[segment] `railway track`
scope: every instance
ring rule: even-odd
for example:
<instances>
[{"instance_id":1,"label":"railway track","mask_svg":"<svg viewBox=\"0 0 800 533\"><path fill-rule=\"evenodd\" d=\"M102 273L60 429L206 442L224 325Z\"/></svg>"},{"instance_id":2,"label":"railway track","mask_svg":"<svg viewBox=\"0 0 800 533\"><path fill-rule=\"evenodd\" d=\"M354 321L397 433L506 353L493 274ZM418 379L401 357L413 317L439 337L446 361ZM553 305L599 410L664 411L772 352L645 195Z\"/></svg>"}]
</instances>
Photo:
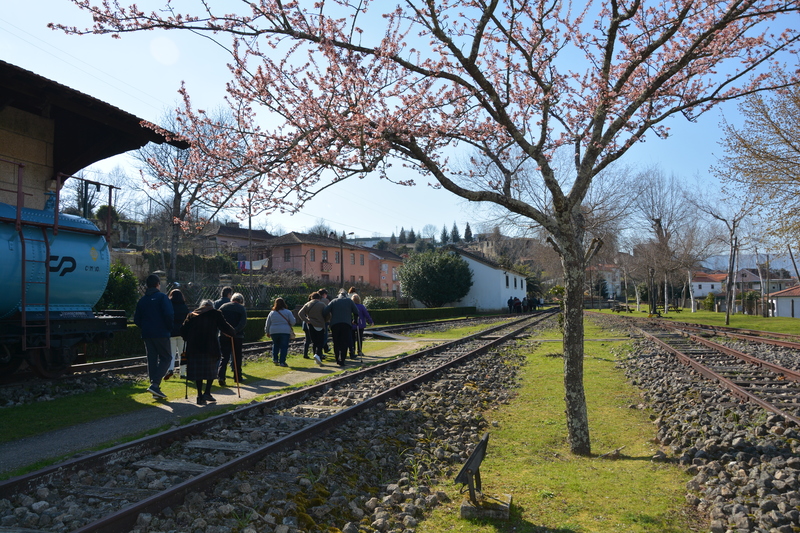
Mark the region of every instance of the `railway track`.
<instances>
[{"instance_id":1,"label":"railway track","mask_svg":"<svg viewBox=\"0 0 800 533\"><path fill-rule=\"evenodd\" d=\"M756 404L800 426L800 372L780 366L771 362L723 345L694 334L682 325L675 325L659 323L659 327L641 325L638 329L649 339L706 378L717 382L739 400Z\"/></svg>"},{"instance_id":2,"label":"railway track","mask_svg":"<svg viewBox=\"0 0 800 533\"><path fill-rule=\"evenodd\" d=\"M209 489L221 479L260 467L263 475L277 475L281 472L263 472L263 461L273 453L293 449L300 443L316 442L358 417L414 390L424 383L437 379L449 382L466 379L457 370L459 366L515 338L546 317L525 317L511 323L362 370L357 371L215 417L64 463L41 471L0 483L0 502L42 498L42 506L52 517L65 516L73 519L52 530L101 531L128 531L142 518L181 504L187 495ZM119 472L135 472L143 483L123 487L120 480L128 478ZM161 473L153 480L152 472Z\"/></svg>"},{"instance_id":3,"label":"railway track","mask_svg":"<svg viewBox=\"0 0 800 533\"><path fill-rule=\"evenodd\" d=\"M114 359L71 365L69 373L63 375L56 379L66 380L87 374L110 373L146 373L147 364L145 355L136 357ZM372 327L364 330L367 337L380 335L384 333L402 334L422 330L433 327L446 327L453 328L473 324L479 324L492 321L497 321L499 317L470 317L438 321L422 322L396 325L383 327ZM270 350L272 345L272 341L261 341L243 344L243 356L245 360L258 357ZM0 386L12 385L42 378L32 371L22 370L7 376L0 376ZM304 338L301 337L290 343L290 350L294 353L302 350Z\"/></svg>"},{"instance_id":4,"label":"railway track","mask_svg":"<svg viewBox=\"0 0 800 533\"><path fill-rule=\"evenodd\" d=\"M717 336L757 343L766 344L800 350L800 335L753 330L719 326L714 326L668 321L657 321L660 323L686 331L696 332L697 333Z\"/></svg>"}]
</instances>

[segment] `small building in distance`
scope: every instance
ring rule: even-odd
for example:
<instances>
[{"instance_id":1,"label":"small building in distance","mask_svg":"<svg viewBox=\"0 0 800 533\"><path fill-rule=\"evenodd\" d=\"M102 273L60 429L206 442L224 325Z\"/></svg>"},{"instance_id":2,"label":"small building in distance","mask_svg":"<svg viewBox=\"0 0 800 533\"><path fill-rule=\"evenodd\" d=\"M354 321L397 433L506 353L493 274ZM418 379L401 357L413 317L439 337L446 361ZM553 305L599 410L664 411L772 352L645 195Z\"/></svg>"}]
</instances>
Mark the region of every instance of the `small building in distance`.
<instances>
[{"instance_id":1,"label":"small building in distance","mask_svg":"<svg viewBox=\"0 0 800 533\"><path fill-rule=\"evenodd\" d=\"M723 273L715 273L695 272L692 274L691 289L695 299L700 299L704 298L709 294L719 295L725 293L725 288L727 275Z\"/></svg>"},{"instance_id":2,"label":"small building in distance","mask_svg":"<svg viewBox=\"0 0 800 533\"><path fill-rule=\"evenodd\" d=\"M507 299L516 297L522 300L527 294L526 278L523 274L504 268L497 263L480 255L452 246L446 247L466 261L473 275L473 284L468 294L455 304L461 306L474 306L479 311L498 311L507 310Z\"/></svg>"},{"instance_id":3,"label":"small building in distance","mask_svg":"<svg viewBox=\"0 0 800 533\"><path fill-rule=\"evenodd\" d=\"M194 242L199 243L200 249L196 252L201 255L211 256L219 254L229 255L239 262L247 262L251 260L251 246L252 248L252 262L261 261L268 258L267 243L275 237L267 231L240 227L239 222L228 222L223 224L217 223L207 225L200 233L199 239Z\"/></svg>"},{"instance_id":4,"label":"small building in distance","mask_svg":"<svg viewBox=\"0 0 800 533\"><path fill-rule=\"evenodd\" d=\"M326 285L344 286L350 284L367 284L380 289L382 293L400 296L400 288L397 273L403 261L400 256L387 250L382 251L362 246L346 240L296 232L291 232L284 235L268 239L263 246L269 259L267 268L274 271L290 271L305 277L319 278Z\"/></svg>"},{"instance_id":5,"label":"small building in distance","mask_svg":"<svg viewBox=\"0 0 800 533\"><path fill-rule=\"evenodd\" d=\"M768 291L770 293L781 291L797 284L797 280L785 269L770 269L768 277L765 269L761 268L761 276L758 268L743 268L735 273L736 293L751 291L762 291L762 278L764 284L769 280Z\"/></svg>"},{"instance_id":6,"label":"small building in distance","mask_svg":"<svg viewBox=\"0 0 800 533\"><path fill-rule=\"evenodd\" d=\"M795 286L773 293L769 294L770 308L771 316L782 317L791 317L793 318L800 317L800 286Z\"/></svg>"}]
</instances>

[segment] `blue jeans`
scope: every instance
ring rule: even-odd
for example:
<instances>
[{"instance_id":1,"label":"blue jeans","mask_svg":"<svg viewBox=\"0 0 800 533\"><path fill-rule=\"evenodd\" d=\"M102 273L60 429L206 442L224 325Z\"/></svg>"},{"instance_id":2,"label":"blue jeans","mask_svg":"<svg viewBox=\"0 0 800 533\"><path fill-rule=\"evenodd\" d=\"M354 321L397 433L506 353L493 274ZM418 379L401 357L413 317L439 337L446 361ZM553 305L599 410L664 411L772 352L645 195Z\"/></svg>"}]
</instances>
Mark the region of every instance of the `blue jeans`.
<instances>
[{"instance_id":1,"label":"blue jeans","mask_svg":"<svg viewBox=\"0 0 800 533\"><path fill-rule=\"evenodd\" d=\"M281 364L285 364L288 351L290 334L286 333L276 333L271 335L273 344L272 347L272 354L273 362L277 362Z\"/></svg>"},{"instance_id":2,"label":"blue jeans","mask_svg":"<svg viewBox=\"0 0 800 533\"><path fill-rule=\"evenodd\" d=\"M143 338L145 346L148 366L148 374L151 384L158 388L164 376L170 367L172 359L170 340L169 336L162 338Z\"/></svg>"}]
</instances>

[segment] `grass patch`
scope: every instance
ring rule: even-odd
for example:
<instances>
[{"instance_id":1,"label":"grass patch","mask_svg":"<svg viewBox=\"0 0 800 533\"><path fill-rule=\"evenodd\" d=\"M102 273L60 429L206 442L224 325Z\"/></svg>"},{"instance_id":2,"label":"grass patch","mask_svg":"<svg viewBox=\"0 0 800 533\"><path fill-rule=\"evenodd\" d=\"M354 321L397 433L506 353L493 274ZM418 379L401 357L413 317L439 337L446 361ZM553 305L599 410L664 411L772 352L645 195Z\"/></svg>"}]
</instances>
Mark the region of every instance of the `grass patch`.
<instances>
[{"instance_id":1,"label":"grass patch","mask_svg":"<svg viewBox=\"0 0 800 533\"><path fill-rule=\"evenodd\" d=\"M492 429L486 458L481 467L483 490L489 496L513 495L512 516L508 522L460 520L458 509L464 496L459 494L460 485L446 484L444 488L452 496L452 503L440 507L417 528L418 533L460 532L479 533L589 532L676 533L692 529L687 517L692 515L683 502L684 484L690 478L678 467L649 461L657 448L652 442L654 428L647 412L629 408L639 402L639 392L627 383L622 372L615 367L613 351L620 352L625 343L601 340L609 335L587 321L585 380L593 454L590 458L570 454L564 415L563 366L561 357L551 357L562 349L558 343L547 343L527 354L530 363L524 368L518 399L488 414L489 420L499 424ZM597 456L622 447L619 459L601 459Z\"/></svg>"},{"instance_id":2,"label":"grass patch","mask_svg":"<svg viewBox=\"0 0 800 533\"><path fill-rule=\"evenodd\" d=\"M443 331L416 333L408 335L408 337L413 338L440 339L455 339L480 332L488 328L507 323L509 320L502 319L494 322L477 325L455 328Z\"/></svg>"},{"instance_id":3,"label":"grass patch","mask_svg":"<svg viewBox=\"0 0 800 533\"><path fill-rule=\"evenodd\" d=\"M729 327L783 333L796 334L800 323L797 318L785 317L767 317L739 314L731 314ZM708 311L698 311L693 313L686 310L679 313L671 312L661 317L680 322L694 323L704 325L725 326L725 313L719 313ZM646 312L635 312L631 314L625 313L620 314L605 310L590 310L594 312L639 318L648 316ZM643 304L642 309L647 309Z\"/></svg>"}]
</instances>

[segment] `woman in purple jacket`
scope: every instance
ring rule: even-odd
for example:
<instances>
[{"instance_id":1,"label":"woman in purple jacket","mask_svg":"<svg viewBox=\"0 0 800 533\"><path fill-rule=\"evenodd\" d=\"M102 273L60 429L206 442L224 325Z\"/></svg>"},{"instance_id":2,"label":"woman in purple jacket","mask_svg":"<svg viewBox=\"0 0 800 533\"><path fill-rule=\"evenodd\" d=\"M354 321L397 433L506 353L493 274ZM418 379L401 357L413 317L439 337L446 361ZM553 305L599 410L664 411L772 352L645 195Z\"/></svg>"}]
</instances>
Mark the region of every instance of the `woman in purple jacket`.
<instances>
[{"instance_id":1,"label":"woman in purple jacket","mask_svg":"<svg viewBox=\"0 0 800 533\"><path fill-rule=\"evenodd\" d=\"M366 308L361 302L360 295L353 293L350 297L358 309L358 318L357 323L352 325L353 342L358 356L363 357L363 338L364 330L367 324L371 325L375 324Z\"/></svg>"}]
</instances>

